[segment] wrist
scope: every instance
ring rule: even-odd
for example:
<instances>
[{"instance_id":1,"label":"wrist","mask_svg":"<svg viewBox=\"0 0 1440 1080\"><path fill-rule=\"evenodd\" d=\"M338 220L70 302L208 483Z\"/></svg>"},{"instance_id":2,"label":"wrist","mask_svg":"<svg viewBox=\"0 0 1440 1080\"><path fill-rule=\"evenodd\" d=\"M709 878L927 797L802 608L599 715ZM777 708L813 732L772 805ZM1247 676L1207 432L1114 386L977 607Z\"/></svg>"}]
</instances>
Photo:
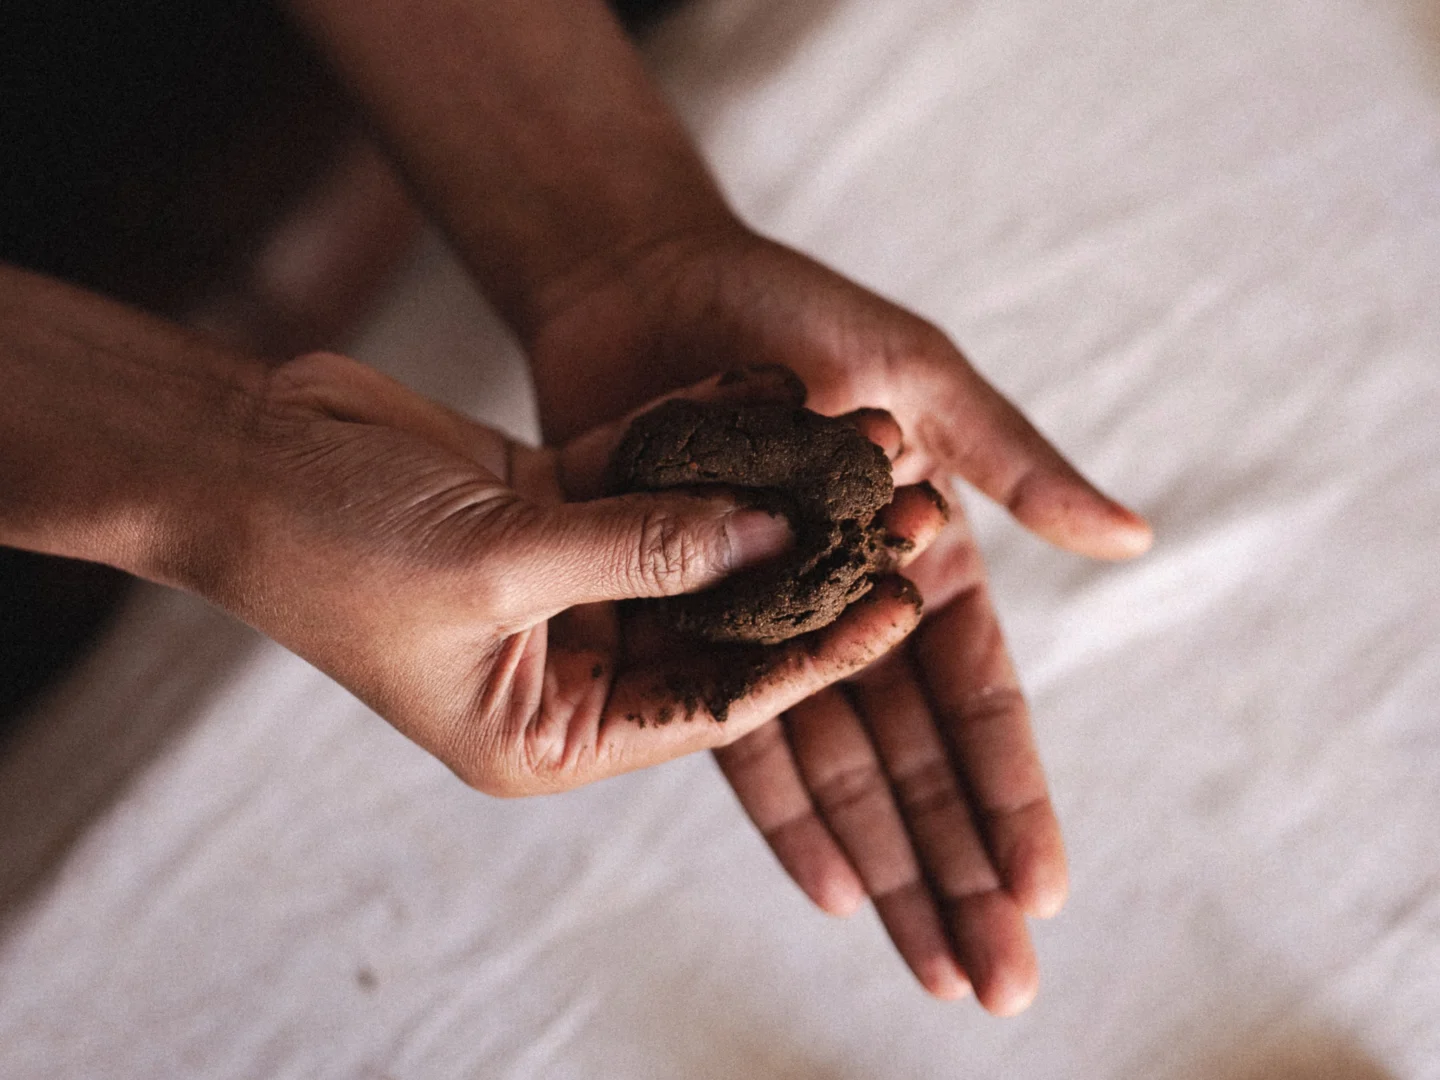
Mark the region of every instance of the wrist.
<instances>
[{"instance_id":1,"label":"wrist","mask_svg":"<svg viewBox=\"0 0 1440 1080\"><path fill-rule=\"evenodd\" d=\"M552 273L534 282L525 295L526 319L514 327L523 345L533 353L556 327L564 326L573 313L586 308L593 302L621 302L627 309L640 307L655 300L683 275L683 268L708 259L718 251L739 249L755 236L723 202L710 206L693 205L651 220L627 232L611 235L596 243L572 251L568 260L558 261Z\"/></svg>"}]
</instances>

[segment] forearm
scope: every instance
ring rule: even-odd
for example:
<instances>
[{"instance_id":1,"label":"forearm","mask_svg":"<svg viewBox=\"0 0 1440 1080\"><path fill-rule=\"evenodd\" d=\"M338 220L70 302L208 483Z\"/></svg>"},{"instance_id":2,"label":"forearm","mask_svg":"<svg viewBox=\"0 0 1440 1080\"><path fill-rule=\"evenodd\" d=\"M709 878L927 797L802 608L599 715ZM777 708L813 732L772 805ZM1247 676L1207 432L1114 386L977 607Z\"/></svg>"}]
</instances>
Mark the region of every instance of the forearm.
<instances>
[{"instance_id":1,"label":"forearm","mask_svg":"<svg viewBox=\"0 0 1440 1080\"><path fill-rule=\"evenodd\" d=\"M155 580L186 584L208 573L203 563L217 550L209 535L225 535L224 499L215 497L232 481L243 430L264 371L166 323L57 281L0 264L0 543L114 565Z\"/></svg>"},{"instance_id":2,"label":"forearm","mask_svg":"<svg viewBox=\"0 0 1440 1080\"><path fill-rule=\"evenodd\" d=\"M601 0L319 0L291 0L292 7L358 94L420 196L447 231L480 283L524 341L529 339L550 313L616 259L677 234L731 227L731 213L683 129L647 77L637 53Z\"/></svg>"}]
</instances>

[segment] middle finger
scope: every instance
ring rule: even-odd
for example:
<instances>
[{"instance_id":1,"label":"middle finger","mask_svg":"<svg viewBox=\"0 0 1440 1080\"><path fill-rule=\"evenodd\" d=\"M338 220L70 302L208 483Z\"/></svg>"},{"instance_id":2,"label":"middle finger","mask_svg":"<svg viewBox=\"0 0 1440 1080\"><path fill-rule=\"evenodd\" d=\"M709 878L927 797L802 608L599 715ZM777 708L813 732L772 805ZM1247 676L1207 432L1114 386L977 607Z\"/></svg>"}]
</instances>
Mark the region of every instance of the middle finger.
<instances>
[{"instance_id":1,"label":"middle finger","mask_svg":"<svg viewBox=\"0 0 1440 1080\"><path fill-rule=\"evenodd\" d=\"M893 786L905 822L928 880L934 887L962 965L985 1008L1005 1015L1020 1010L1033 998L1037 979L1036 963L1022 911L1007 892L985 846L952 761L915 674L907 650L902 647L862 674L854 683L854 698Z\"/></svg>"},{"instance_id":2,"label":"middle finger","mask_svg":"<svg viewBox=\"0 0 1440 1080\"><path fill-rule=\"evenodd\" d=\"M831 687L792 708L784 719L796 762L822 816L857 871L898 951L927 990L942 998L957 998L969 992L969 983L960 970L880 762L854 710L841 692Z\"/></svg>"}]
</instances>

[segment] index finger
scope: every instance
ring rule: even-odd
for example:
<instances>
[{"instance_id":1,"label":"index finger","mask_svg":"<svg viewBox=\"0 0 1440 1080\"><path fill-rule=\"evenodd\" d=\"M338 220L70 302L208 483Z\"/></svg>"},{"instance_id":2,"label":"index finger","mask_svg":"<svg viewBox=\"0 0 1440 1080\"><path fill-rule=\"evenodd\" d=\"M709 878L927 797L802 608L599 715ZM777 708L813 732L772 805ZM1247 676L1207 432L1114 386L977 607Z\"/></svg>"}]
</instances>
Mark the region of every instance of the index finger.
<instances>
[{"instance_id":1,"label":"index finger","mask_svg":"<svg viewBox=\"0 0 1440 1080\"><path fill-rule=\"evenodd\" d=\"M744 653L710 647L706 652L660 666L653 665L618 675L594 733L596 772L585 781L656 764L690 752L730 744L824 688L856 673L900 643L920 622L920 596L905 579L894 576L879 579L871 591L850 605L835 623L776 646L747 647Z\"/></svg>"},{"instance_id":2,"label":"index finger","mask_svg":"<svg viewBox=\"0 0 1440 1080\"><path fill-rule=\"evenodd\" d=\"M983 578L972 582L927 619L912 643L921 685L938 724L956 760L986 844L1006 886L1027 914L1040 917L1055 915L1063 905L1068 888L1068 874L1059 824L1053 809L1026 705Z\"/></svg>"},{"instance_id":3,"label":"index finger","mask_svg":"<svg viewBox=\"0 0 1440 1080\"><path fill-rule=\"evenodd\" d=\"M914 437L927 456L944 472L957 474L1004 507L1026 528L1060 547L1098 558L1123 559L1138 555L1149 549L1154 537L1146 520L1101 492L1065 459L1019 410L976 371L959 351L938 333L922 366L932 377L911 379L902 392L914 406Z\"/></svg>"}]
</instances>

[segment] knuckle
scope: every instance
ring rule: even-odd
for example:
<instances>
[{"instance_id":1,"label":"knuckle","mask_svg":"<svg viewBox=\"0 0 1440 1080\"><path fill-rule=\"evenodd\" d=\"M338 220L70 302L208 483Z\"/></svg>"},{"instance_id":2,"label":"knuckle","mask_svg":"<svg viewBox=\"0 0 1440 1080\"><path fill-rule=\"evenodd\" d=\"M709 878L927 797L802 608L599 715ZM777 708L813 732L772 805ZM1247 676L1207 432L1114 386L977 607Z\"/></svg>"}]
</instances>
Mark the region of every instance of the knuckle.
<instances>
[{"instance_id":1,"label":"knuckle","mask_svg":"<svg viewBox=\"0 0 1440 1080\"><path fill-rule=\"evenodd\" d=\"M497 798L516 798L568 790L608 773L603 746L597 743L594 720L581 703L525 679L515 680L512 661L518 658L513 641L488 655L483 666L487 669L471 691L473 706L445 719L438 754L466 786ZM547 661L547 679L561 675ZM582 663L587 673L593 661L585 658Z\"/></svg>"},{"instance_id":2,"label":"knuckle","mask_svg":"<svg viewBox=\"0 0 1440 1080\"><path fill-rule=\"evenodd\" d=\"M533 537L544 529L540 511L533 505L508 492L468 508L462 530L464 541L459 547L459 558L446 561L462 563L467 569L465 576L465 595L472 610L485 612L497 628L506 628L524 621L524 616L534 605L536 580L529 570L533 553Z\"/></svg>"},{"instance_id":3,"label":"knuckle","mask_svg":"<svg viewBox=\"0 0 1440 1080\"><path fill-rule=\"evenodd\" d=\"M1001 819L1038 818L1052 814L1048 793L1041 791L1039 793L1022 795L1011 801L982 807L980 812L989 820Z\"/></svg>"},{"instance_id":4,"label":"knuckle","mask_svg":"<svg viewBox=\"0 0 1440 1080\"><path fill-rule=\"evenodd\" d=\"M895 778L895 788L898 802L908 816L921 817L948 812L962 805L959 791L948 760L936 757Z\"/></svg>"},{"instance_id":5,"label":"knuckle","mask_svg":"<svg viewBox=\"0 0 1440 1080\"><path fill-rule=\"evenodd\" d=\"M496 753L489 748L477 744L462 748L458 753L451 755L448 763L452 771L466 786L480 793L497 798L518 798L534 794L541 790L532 773L508 758L512 756Z\"/></svg>"},{"instance_id":6,"label":"knuckle","mask_svg":"<svg viewBox=\"0 0 1440 1080\"><path fill-rule=\"evenodd\" d=\"M990 894L1000 893L1004 885L992 867L978 866L962 871L953 870L943 874L939 883L939 900L950 918L964 918L960 905L978 900Z\"/></svg>"},{"instance_id":7,"label":"knuckle","mask_svg":"<svg viewBox=\"0 0 1440 1080\"><path fill-rule=\"evenodd\" d=\"M486 678L474 706L449 716L440 727L439 745L432 748L436 754L466 786L480 793L500 798L514 798L533 793L529 774L523 767L521 748L514 737L506 733L503 694L496 694L496 685Z\"/></svg>"},{"instance_id":8,"label":"knuckle","mask_svg":"<svg viewBox=\"0 0 1440 1080\"><path fill-rule=\"evenodd\" d=\"M958 693L942 703L943 708L962 726L976 726L1027 714L1027 707L1022 693L1017 687L1006 685L993 685Z\"/></svg>"},{"instance_id":9,"label":"knuckle","mask_svg":"<svg viewBox=\"0 0 1440 1080\"><path fill-rule=\"evenodd\" d=\"M867 803L889 798L889 787L876 762L865 762L839 771L827 778L815 788L814 793L817 801L827 815L841 814L862 807Z\"/></svg>"},{"instance_id":10,"label":"knuckle","mask_svg":"<svg viewBox=\"0 0 1440 1080\"><path fill-rule=\"evenodd\" d=\"M566 764L565 743L563 733L544 723L537 717L527 724L519 747L520 771L537 787L543 790L550 790L558 786Z\"/></svg>"},{"instance_id":11,"label":"knuckle","mask_svg":"<svg viewBox=\"0 0 1440 1080\"><path fill-rule=\"evenodd\" d=\"M667 508L649 510L642 516L638 539L638 556L633 565L636 590L646 594L661 595L684 590L702 581L708 571L712 554L687 521Z\"/></svg>"},{"instance_id":12,"label":"knuckle","mask_svg":"<svg viewBox=\"0 0 1440 1080\"><path fill-rule=\"evenodd\" d=\"M527 713L511 710L501 753L496 755L497 767L492 770L491 784L500 794L513 797L564 791L583 785L604 770L598 749L577 709L564 701L553 700L536 703Z\"/></svg>"},{"instance_id":13,"label":"knuckle","mask_svg":"<svg viewBox=\"0 0 1440 1080\"><path fill-rule=\"evenodd\" d=\"M486 762L476 760L467 756L460 756L446 762L451 770L461 782L471 789L484 794L494 794L497 785Z\"/></svg>"}]
</instances>

